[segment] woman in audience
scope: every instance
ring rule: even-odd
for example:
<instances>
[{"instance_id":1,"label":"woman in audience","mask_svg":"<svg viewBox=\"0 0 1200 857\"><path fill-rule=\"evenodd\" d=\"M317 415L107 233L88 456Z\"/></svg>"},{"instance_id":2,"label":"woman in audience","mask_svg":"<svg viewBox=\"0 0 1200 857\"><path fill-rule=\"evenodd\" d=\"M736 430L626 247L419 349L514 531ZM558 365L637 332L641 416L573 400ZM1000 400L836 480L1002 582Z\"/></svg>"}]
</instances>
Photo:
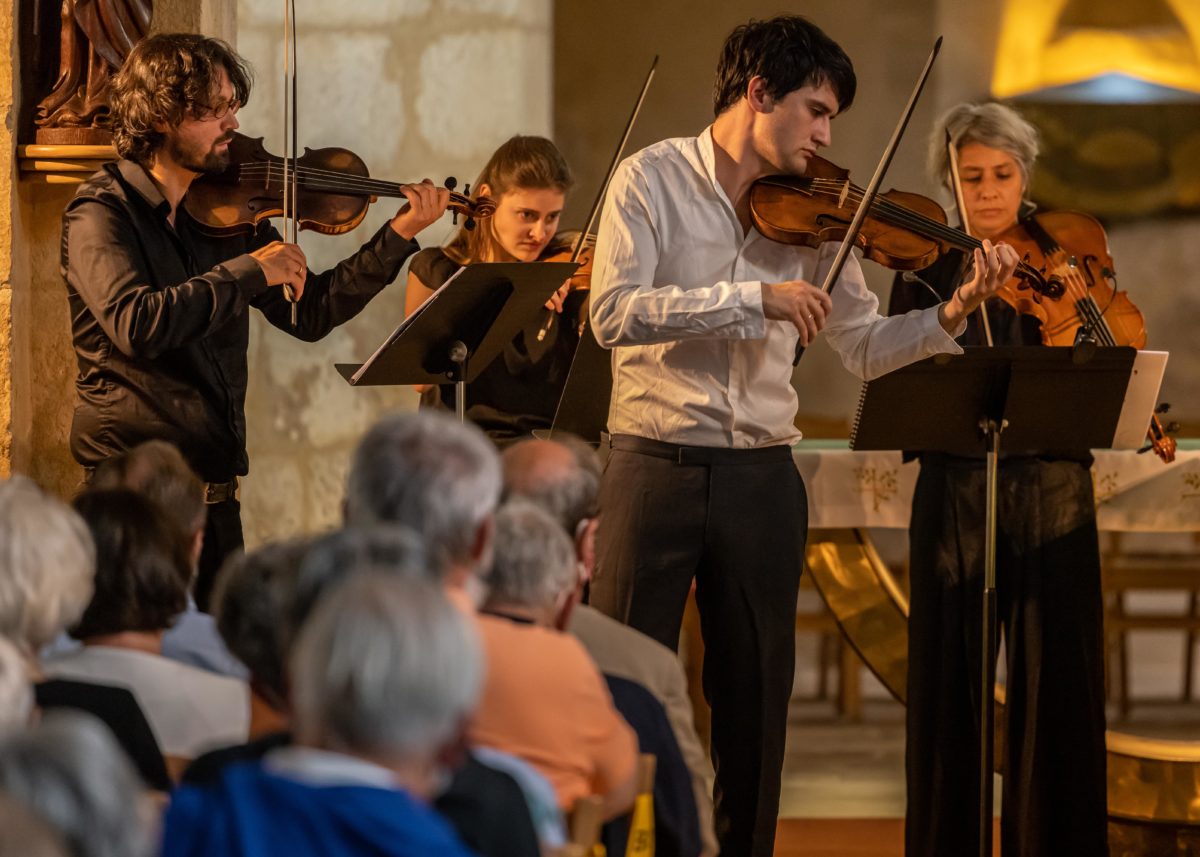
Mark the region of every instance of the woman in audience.
<instances>
[{"instance_id":1,"label":"woman in audience","mask_svg":"<svg viewBox=\"0 0 1200 857\"><path fill-rule=\"evenodd\" d=\"M37 726L0 739L0 794L20 803L56 831L72 857L145 857L151 853L150 818L154 808L142 791L140 781L108 731L92 717L78 712L57 712L46 716Z\"/></svg>"},{"instance_id":2,"label":"woman in audience","mask_svg":"<svg viewBox=\"0 0 1200 857\"><path fill-rule=\"evenodd\" d=\"M192 470L176 447L163 440L150 440L107 460L97 467L89 486L93 490L125 488L138 492L155 504L174 523L180 538L184 540L193 567L198 568L203 546L206 522L205 485ZM236 678L246 679L246 669L226 649L217 633L211 616L198 610L190 592L187 607L164 634L161 653L166 657Z\"/></svg>"},{"instance_id":3,"label":"woman in audience","mask_svg":"<svg viewBox=\"0 0 1200 857\"><path fill-rule=\"evenodd\" d=\"M466 856L471 853L429 805L449 774L449 766L461 752L464 722L476 702L482 667L478 642L467 621L436 585L377 574L357 574L324 598L302 630L290 658L294 745L271 751L261 762L229 766L214 786L183 786L176 792L165 819L163 857L245 857L370 854L385 857Z\"/></svg>"},{"instance_id":4,"label":"woman in audience","mask_svg":"<svg viewBox=\"0 0 1200 857\"><path fill-rule=\"evenodd\" d=\"M561 611L574 594L577 576L574 548L568 536L549 514L525 501L511 501L497 512L494 562L487 582L490 594L478 621L487 661L485 688L470 730L471 742L504 750L528 761L554 784L560 808L568 812L579 798L594 795L602 797L606 819L625 812L633 802L638 745L635 735L616 710L602 676L577 639L555 628Z\"/></svg>"},{"instance_id":5,"label":"woman in audience","mask_svg":"<svg viewBox=\"0 0 1200 857\"><path fill-rule=\"evenodd\" d=\"M80 616L92 594L95 559L93 543L84 523L75 512L58 500L43 492L30 479L14 476L0 483L0 632L16 645L26 660L33 680L38 678L37 653Z\"/></svg>"},{"instance_id":6,"label":"woman in audience","mask_svg":"<svg viewBox=\"0 0 1200 857\"><path fill-rule=\"evenodd\" d=\"M251 711L246 683L167 659L161 655L162 635L176 616L184 610L193 569L189 555L164 514L139 494L126 490L87 492L76 499L76 508L90 527L97 551L95 593L78 623L69 632L84 644L81 650L49 658L43 666L47 675L129 688L139 703L172 770L181 770L184 763L205 749L245 741L249 733Z\"/></svg>"},{"instance_id":7,"label":"woman in audience","mask_svg":"<svg viewBox=\"0 0 1200 857\"><path fill-rule=\"evenodd\" d=\"M23 728L29 724L33 706L33 696L28 667L16 646L4 637L0 635L0 734Z\"/></svg>"}]
</instances>

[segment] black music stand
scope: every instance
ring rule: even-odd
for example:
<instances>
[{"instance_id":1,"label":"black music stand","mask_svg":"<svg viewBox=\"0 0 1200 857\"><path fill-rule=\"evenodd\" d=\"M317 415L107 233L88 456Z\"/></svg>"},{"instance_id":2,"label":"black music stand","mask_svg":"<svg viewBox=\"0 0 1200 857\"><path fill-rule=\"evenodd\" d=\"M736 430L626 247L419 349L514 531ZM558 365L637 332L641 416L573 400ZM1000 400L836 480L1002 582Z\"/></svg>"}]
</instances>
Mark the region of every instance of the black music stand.
<instances>
[{"instance_id":1,"label":"black music stand","mask_svg":"<svg viewBox=\"0 0 1200 857\"><path fill-rule=\"evenodd\" d=\"M397 327L364 364L334 364L338 372L352 385L359 386L455 383L455 413L465 421L465 387L487 367L547 300L580 266L576 263L555 262L477 263L463 267Z\"/></svg>"},{"instance_id":2,"label":"black music stand","mask_svg":"<svg viewBox=\"0 0 1200 857\"><path fill-rule=\"evenodd\" d=\"M591 444L600 444L606 428L613 384L611 363L612 352L600 346L595 337L589 319L584 325L554 417L549 436L561 431L574 434Z\"/></svg>"},{"instance_id":3,"label":"black music stand","mask_svg":"<svg viewBox=\"0 0 1200 857\"><path fill-rule=\"evenodd\" d=\"M983 603L982 607L980 787L980 856L987 857L992 853L994 698L996 646L996 573L997 479L1001 433L1008 452L1054 454L1112 447L1137 352L1129 347L1099 347L1085 363L1072 347L998 347L967 349L964 354L934 357L883 376L865 385L851 437L851 449L927 451L986 458L986 499Z\"/></svg>"}]
</instances>

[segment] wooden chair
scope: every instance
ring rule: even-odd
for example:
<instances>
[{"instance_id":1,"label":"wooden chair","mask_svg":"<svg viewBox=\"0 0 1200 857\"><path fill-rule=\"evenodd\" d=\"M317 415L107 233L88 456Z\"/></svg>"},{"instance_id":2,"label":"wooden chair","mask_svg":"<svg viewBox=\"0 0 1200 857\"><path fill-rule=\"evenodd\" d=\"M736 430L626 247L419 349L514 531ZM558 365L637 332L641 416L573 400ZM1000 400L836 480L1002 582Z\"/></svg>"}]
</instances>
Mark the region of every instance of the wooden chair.
<instances>
[{"instance_id":1,"label":"wooden chair","mask_svg":"<svg viewBox=\"0 0 1200 857\"><path fill-rule=\"evenodd\" d=\"M1108 669L1108 697L1116 701L1121 717L1127 717L1130 709L1128 634L1135 630L1179 630L1183 637L1183 671L1180 701L1187 702L1193 699L1193 677L1197 642L1200 638L1200 534L1193 534L1194 551L1148 552L1126 550L1121 534L1111 533L1102 556L1102 573L1105 615L1105 635ZM1181 612L1128 610L1127 595L1132 592L1168 592L1179 592L1187 595L1187 608Z\"/></svg>"},{"instance_id":2,"label":"wooden chair","mask_svg":"<svg viewBox=\"0 0 1200 857\"><path fill-rule=\"evenodd\" d=\"M655 849L655 832L653 795L656 769L656 758L653 754L641 753L638 759L636 777L636 795L631 817L629 835L626 848L626 857L654 857Z\"/></svg>"},{"instance_id":3,"label":"wooden chair","mask_svg":"<svg viewBox=\"0 0 1200 857\"><path fill-rule=\"evenodd\" d=\"M600 834L603 823L603 800L597 796L587 796L577 800L569 814L568 827L570 840L567 845L557 851L557 857L605 857L605 849L600 840Z\"/></svg>"}]
</instances>

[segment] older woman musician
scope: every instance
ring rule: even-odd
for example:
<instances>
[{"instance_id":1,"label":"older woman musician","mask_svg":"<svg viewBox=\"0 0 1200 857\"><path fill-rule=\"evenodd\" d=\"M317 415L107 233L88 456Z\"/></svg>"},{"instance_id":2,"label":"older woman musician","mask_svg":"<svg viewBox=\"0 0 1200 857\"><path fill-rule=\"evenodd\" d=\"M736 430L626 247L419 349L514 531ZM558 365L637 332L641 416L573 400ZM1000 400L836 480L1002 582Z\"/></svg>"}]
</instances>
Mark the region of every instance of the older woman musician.
<instances>
[{"instance_id":1,"label":"older woman musician","mask_svg":"<svg viewBox=\"0 0 1200 857\"><path fill-rule=\"evenodd\" d=\"M1069 457L1008 456L1000 463L997 593L1007 670L1003 752L1002 854L1009 856L1106 854L1106 776L1102 612L1098 542L1088 450ZM978 712L985 499L984 460L923 453L910 526L911 594L908 677L906 854L938 855L973 854L978 842ZM974 236L997 241L1033 212L1026 196L1038 146L1036 130L1011 108L991 103L957 105L942 118L931 138L931 163L935 177L949 187L952 160L957 160L965 220ZM946 301L962 281L970 260L952 252L914 278L895 278L889 312L896 314ZM1038 345L1042 341L1037 321L994 298L971 317L962 345L984 345L989 327L994 345Z\"/></svg>"}]
</instances>

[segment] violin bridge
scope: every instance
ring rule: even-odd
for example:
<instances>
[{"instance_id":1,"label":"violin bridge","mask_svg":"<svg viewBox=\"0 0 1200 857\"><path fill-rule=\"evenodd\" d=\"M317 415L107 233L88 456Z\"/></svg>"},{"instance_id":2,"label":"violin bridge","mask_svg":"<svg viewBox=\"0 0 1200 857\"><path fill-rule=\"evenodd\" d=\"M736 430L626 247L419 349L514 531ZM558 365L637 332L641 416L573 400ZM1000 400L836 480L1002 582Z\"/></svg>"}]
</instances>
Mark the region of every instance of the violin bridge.
<instances>
[{"instance_id":1,"label":"violin bridge","mask_svg":"<svg viewBox=\"0 0 1200 857\"><path fill-rule=\"evenodd\" d=\"M850 188L850 181L847 179L844 183L839 196L838 207L840 208L844 207L847 199Z\"/></svg>"}]
</instances>

